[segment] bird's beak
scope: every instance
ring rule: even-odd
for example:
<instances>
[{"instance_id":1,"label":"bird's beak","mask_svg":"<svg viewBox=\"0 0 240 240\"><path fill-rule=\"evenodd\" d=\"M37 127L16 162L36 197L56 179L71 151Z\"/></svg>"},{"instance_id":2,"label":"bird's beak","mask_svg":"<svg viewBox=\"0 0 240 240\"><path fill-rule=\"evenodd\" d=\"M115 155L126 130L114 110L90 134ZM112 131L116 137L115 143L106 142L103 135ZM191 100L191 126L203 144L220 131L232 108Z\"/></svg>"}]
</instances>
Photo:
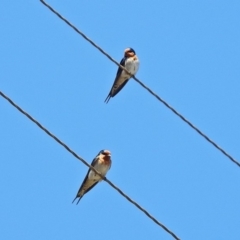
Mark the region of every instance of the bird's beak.
<instances>
[{"instance_id":1,"label":"bird's beak","mask_svg":"<svg viewBox=\"0 0 240 240\"><path fill-rule=\"evenodd\" d=\"M110 157L111 157L111 155L110 151L105 151L106 155Z\"/></svg>"}]
</instances>

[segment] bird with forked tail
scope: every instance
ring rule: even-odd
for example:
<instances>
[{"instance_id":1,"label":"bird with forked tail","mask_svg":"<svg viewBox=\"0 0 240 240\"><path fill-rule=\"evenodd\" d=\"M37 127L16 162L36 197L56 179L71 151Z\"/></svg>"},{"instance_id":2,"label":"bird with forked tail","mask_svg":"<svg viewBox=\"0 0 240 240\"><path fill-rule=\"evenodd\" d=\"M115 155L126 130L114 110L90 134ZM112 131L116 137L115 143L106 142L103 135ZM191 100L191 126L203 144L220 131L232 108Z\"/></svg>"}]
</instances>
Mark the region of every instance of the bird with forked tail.
<instances>
[{"instance_id":1,"label":"bird with forked tail","mask_svg":"<svg viewBox=\"0 0 240 240\"><path fill-rule=\"evenodd\" d=\"M77 205L83 196L85 194L90 190L99 182L103 179L102 178L90 168L89 169L86 176L81 185L77 194L72 203L78 198ZM111 155L110 151L106 150L101 150L98 154L93 160L91 164L96 170L104 176L105 176L108 170L110 169L111 165Z\"/></svg>"},{"instance_id":2,"label":"bird with forked tail","mask_svg":"<svg viewBox=\"0 0 240 240\"><path fill-rule=\"evenodd\" d=\"M113 97L125 86L128 81L132 76L133 75L135 75L138 70L139 66L139 60L135 52L132 48L126 48L124 52L124 56L120 63L120 65L121 65L127 69L127 71L132 75L130 75L124 70L120 67L119 67L116 75L115 80L109 93L109 94L105 100L106 103Z\"/></svg>"}]
</instances>

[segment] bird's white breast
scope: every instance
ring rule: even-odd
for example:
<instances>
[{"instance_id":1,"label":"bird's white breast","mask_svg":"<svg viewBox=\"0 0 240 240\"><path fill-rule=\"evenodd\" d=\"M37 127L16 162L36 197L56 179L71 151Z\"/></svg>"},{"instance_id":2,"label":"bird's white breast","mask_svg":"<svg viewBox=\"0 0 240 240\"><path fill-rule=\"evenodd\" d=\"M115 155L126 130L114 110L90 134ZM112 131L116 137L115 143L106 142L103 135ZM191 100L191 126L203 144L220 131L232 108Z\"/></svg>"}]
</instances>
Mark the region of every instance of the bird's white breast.
<instances>
[{"instance_id":1,"label":"bird's white breast","mask_svg":"<svg viewBox=\"0 0 240 240\"><path fill-rule=\"evenodd\" d=\"M125 67L128 71L129 72L133 75L135 75L138 70L139 66L139 61L137 57L131 57L127 59L125 63Z\"/></svg>"}]
</instances>

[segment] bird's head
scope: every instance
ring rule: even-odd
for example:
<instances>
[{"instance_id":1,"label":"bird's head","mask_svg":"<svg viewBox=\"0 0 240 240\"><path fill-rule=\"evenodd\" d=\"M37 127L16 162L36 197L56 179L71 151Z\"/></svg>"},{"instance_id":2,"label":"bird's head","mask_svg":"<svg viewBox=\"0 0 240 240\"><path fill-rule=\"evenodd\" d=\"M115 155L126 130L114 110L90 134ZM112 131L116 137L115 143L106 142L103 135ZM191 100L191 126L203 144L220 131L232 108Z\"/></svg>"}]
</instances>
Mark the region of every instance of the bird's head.
<instances>
[{"instance_id":1,"label":"bird's head","mask_svg":"<svg viewBox=\"0 0 240 240\"><path fill-rule=\"evenodd\" d=\"M98 155L102 154L102 155L106 156L111 157L111 152L108 150L101 150Z\"/></svg>"},{"instance_id":2,"label":"bird's head","mask_svg":"<svg viewBox=\"0 0 240 240\"><path fill-rule=\"evenodd\" d=\"M127 57L132 57L136 55L135 51L131 48L128 48L124 50L124 56Z\"/></svg>"}]
</instances>

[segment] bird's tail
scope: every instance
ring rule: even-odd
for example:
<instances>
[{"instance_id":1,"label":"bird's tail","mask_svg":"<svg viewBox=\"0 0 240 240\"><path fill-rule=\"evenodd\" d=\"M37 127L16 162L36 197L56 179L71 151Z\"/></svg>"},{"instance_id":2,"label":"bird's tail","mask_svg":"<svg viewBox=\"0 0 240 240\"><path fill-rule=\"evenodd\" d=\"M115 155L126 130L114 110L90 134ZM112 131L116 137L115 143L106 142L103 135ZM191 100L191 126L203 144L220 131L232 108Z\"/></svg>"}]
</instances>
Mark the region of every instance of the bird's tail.
<instances>
[{"instance_id":1,"label":"bird's tail","mask_svg":"<svg viewBox=\"0 0 240 240\"><path fill-rule=\"evenodd\" d=\"M74 203L74 201L79 197L77 196L73 199L72 203Z\"/></svg>"},{"instance_id":2,"label":"bird's tail","mask_svg":"<svg viewBox=\"0 0 240 240\"><path fill-rule=\"evenodd\" d=\"M105 100L104 102L108 103L109 99L110 101L111 96L110 92L109 94Z\"/></svg>"},{"instance_id":3,"label":"bird's tail","mask_svg":"<svg viewBox=\"0 0 240 240\"><path fill-rule=\"evenodd\" d=\"M79 198L76 204L77 205L81 199L82 197L83 196L78 197L80 196L76 196L73 200L72 203L74 203L74 201L78 198Z\"/></svg>"}]
</instances>

